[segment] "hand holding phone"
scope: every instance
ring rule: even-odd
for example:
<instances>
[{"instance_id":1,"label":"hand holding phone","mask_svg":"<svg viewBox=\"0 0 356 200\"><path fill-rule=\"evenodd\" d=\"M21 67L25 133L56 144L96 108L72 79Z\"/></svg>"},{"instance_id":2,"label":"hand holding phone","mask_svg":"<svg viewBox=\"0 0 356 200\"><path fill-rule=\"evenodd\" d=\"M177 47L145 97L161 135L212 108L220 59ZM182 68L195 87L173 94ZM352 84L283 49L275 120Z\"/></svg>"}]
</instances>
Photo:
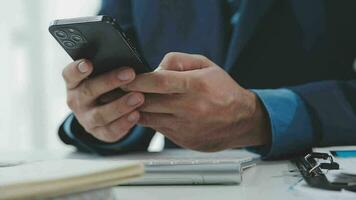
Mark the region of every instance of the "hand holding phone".
<instances>
[{"instance_id":1,"label":"hand holding phone","mask_svg":"<svg viewBox=\"0 0 356 200\"><path fill-rule=\"evenodd\" d=\"M70 63L63 71L63 76L66 83L67 91L67 104L73 112L76 118L85 130L89 134L98 139L105 142L115 142L124 137L129 131L138 121L140 116L137 110L144 102L144 96L142 93L132 92L125 94L125 95L105 104L97 104L97 99L111 91L134 80L135 76L135 71L131 68L119 68L101 75L90 78L88 78L94 68L92 63L87 60L80 60Z\"/></svg>"},{"instance_id":2,"label":"hand holding phone","mask_svg":"<svg viewBox=\"0 0 356 200\"><path fill-rule=\"evenodd\" d=\"M121 94L113 98L111 94L117 94L120 86L130 83L135 77L135 73L142 73L150 71L149 67L128 40L120 28L111 17L104 16L82 18L59 20L53 21L49 30L56 40L75 61L69 64L63 71L63 75L67 88L67 101L76 118L86 131L96 138L106 142L114 142L125 136L136 123L139 119L139 112L135 110L144 103L144 94L133 92L126 94ZM97 104L99 99L105 99L99 102L105 102Z\"/></svg>"}]
</instances>

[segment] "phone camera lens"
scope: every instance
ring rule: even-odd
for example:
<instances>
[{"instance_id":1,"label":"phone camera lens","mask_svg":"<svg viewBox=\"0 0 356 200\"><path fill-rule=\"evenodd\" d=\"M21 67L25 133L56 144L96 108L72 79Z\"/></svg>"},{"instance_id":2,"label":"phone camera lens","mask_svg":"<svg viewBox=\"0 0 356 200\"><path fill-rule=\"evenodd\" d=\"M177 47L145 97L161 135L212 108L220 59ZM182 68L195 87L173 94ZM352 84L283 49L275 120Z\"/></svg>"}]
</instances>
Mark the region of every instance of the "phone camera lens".
<instances>
[{"instance_id":1,"label":"phone camera lens","mask_svg":"<svg viewBox=\"0 0 356 200\"><path fill-rule=\"evenodd\" d=\"M67 38L67 35L64 31L58 30L56 31L55 32L55 36L61 39L63 39Z\"/></svg>"},{"instance_id":2,"label":"phone camera lens","mask_svg":"<svg viewBox=\"0 0 356 200\"><path fill-rule=\"evenodd\" d=\"M63 41L63 45L68 48L71 49L75 48L76 46L77 45L73 42L68 40L64 40L66 41Z\"/></svg>"},{"instance_id":3,"label":"phone camera lens","mask_svg":"<svg viewBox=\"0 0 356 200\"><path fill-rule=\"evenodd\" d=\"M77 35L72 35L71 38L74 42L82 42L83 40L83 38L81 36Z\"/></svg>"}]
</instances>

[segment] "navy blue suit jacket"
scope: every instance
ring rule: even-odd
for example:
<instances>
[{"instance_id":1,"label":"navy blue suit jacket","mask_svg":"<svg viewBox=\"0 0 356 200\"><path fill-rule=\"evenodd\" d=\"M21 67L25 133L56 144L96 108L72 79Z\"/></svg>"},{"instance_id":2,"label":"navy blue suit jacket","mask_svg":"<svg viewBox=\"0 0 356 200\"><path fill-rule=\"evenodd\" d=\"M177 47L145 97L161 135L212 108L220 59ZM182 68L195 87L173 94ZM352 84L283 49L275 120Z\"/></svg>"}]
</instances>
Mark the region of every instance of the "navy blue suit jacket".
<instances>
[{"instance_id":1,"label":"navy blue suit jacket","mask_svg":"<svg viewBox=\"0 0 356 200\"><path fill-rule=\"evenodd\" d=\"M339 145L356 145L356 69L355 65L356 51L356 1L300 0L266 0L262 1L246 0L240 0L241 9L237 12L224 1L216 0L192 0L188 1L160 0L104 0L100 14L110 15L117 18L122 27L126 30L139 47L151 66L156 66L166 53L174 51L203 54L225 69L238 83L247 88L274 88L287 87L299 95L305 103L312 118L312 124L315 136L314 146ZM141 150L146 148L153 134L153 130L147 129L147 134L137 143L132 145L128 150ZM60 129L59 135L67 143L73 143ZM73 128L79 132L84 132L77 123ZM233 19L239 17L239 23L235 24ZM96 142L94 138L83 138ZM230 21L231 24L220 23ZM169 147L173 145L167 141Z\"/></svg>"}]
</instances>

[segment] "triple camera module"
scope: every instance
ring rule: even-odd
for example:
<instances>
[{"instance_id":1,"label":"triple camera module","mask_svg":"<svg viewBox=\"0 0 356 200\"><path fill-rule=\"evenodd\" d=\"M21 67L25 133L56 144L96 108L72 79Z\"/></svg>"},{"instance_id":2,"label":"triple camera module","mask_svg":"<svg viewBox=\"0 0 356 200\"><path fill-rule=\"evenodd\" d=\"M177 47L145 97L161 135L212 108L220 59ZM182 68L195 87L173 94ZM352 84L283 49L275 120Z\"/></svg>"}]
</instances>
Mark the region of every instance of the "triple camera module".
<instances>
[{"instance_id":1,"label":"triple camera module","mask_svg":"<svg viewBox=\"0 0 356 200\"><path fill-rule=\"evenodd\" d=\"M74 49L82 47L86 42L86 40L82 34L78 31L74 29L70 28L66 29L62 29L56 30L54 32L55 37L59 40L64 47L68 49Z\"/></svg>"}]
</instances>

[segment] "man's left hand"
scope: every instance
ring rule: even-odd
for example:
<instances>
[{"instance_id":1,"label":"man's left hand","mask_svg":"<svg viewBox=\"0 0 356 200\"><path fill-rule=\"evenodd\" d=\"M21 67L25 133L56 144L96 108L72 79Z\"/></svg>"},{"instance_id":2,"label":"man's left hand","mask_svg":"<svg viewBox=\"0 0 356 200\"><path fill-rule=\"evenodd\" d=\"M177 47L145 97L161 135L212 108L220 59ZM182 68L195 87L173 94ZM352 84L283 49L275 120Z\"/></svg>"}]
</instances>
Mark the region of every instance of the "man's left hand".
<instances>
[{"instance_id":1,"label":"man's left hand","mask_svg":"<svg viewBox=\"0 0 356 200\"><path fill-rule=\"evenodd\" d=\"M177 144L183 147L195 150L211 152L231 148L269 144L271 136L268 117L258 97L251 91L243 88L221 68L204 56L198 55L179 53L169 53L164 58L156 71L149 73L138 75L134 81L122 88L126 90L145 93L145 101L142 107L139 109L141 113L139 123L144 126L153 128L163 134Z\"/></svg>"}]
</instances>

